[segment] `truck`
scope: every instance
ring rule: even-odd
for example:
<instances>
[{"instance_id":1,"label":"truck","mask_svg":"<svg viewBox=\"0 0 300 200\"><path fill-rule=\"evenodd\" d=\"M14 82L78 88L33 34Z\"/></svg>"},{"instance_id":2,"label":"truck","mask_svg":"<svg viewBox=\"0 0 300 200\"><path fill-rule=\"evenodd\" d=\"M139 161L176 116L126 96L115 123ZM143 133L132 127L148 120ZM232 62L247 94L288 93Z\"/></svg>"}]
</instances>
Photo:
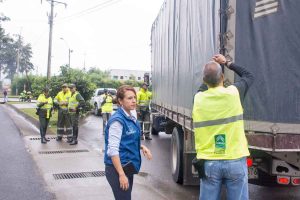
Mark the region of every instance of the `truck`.
<instances>
[{"instance_id":1,"label":"truck","mask_svg":"<svg viewBox=\"0 0 300 200\"><path fill-rule=\"evenodd\" d=\"M152 104L152 134L158 134L160 130L172 135L170 153L171 167L170 171L175 182L187 185L199 185L199 179L192 165L192 159L196 156L192 118L193 98L202 83L202 67L211 59L214 54L221 53L228 59L241 66L245 67L254 74L255 80L245 98L243 105L244 113L245 131L251 155L247 158L249 182L264 185L284 185L295 186L300 185L300 64L300 44L299 40L300 28L300 1L283 0L165 0L152 26L151 35L151 66L153 95ZM230 70L224 68L225 87L233 83L240 78Z\"/></svg>"}]
</instances>

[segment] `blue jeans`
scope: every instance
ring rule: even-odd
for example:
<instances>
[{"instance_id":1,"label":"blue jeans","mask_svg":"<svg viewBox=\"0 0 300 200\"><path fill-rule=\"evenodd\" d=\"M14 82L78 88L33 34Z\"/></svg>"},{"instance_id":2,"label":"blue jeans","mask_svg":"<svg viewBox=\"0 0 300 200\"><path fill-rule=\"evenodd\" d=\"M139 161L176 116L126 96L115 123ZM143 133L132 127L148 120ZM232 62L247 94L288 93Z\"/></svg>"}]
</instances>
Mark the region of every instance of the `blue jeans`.
<instances>
[{"instance_id":1,"label":"blue jeans","mask_svg":"<svg viewBox=\"0 0 300 200\"><path fill-rule=\"evenodd\" d=\"M248 189L248 171L246 162L246 158L240 158L242 159L230 160L209 160L205 161L205 171L206 177L200 180L200 195L199 200L217 200L221 199L221 193L222 185L224 184L226 188L226 194L227 200L249 200Z\"/></svg>"}]
</instances>

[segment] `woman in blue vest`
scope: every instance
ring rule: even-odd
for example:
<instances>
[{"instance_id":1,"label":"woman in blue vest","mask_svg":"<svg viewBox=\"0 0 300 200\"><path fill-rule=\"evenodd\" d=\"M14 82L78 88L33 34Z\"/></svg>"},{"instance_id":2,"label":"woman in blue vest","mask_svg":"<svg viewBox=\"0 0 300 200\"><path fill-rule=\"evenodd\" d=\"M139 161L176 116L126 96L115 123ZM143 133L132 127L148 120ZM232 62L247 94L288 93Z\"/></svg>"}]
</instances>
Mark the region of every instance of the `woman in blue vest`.
<instances>
[{"instance_id":1,"label":"woman in blue vest","mask_svg":"<svg viewBox=\"0 0 300 200\"><path fill-rule=\"evenodd\" d=\"M133 87L126 85L122 85L117 92L117 99L120 106L118 110L112 115L108 122L105 132L105 157L104 157L106 177L111 187L116 200L131 200L131 194L133 182L133 176L139 172L141 164L141 158L140 151L142 151L145 157L150 160L152 157L150 150L143 145L140 144L140 139L141 129L136 116L136 93Z\"/></svg>"}]
</instances>

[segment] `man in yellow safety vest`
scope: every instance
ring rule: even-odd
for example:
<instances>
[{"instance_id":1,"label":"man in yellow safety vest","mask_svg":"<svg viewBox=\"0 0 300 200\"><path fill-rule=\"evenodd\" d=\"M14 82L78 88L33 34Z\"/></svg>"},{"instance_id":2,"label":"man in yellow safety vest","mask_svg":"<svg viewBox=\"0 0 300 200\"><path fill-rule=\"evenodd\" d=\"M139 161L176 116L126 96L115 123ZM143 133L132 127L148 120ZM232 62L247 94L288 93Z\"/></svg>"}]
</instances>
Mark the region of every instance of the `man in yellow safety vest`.
<instances>
[{"instance_id":1,"label":"man in yellow safety vest","mask_svg":"<svg viewBox=\"0 0 300 200\"><path fill-rule=\"evenodd\" d=\"M70 119L68 111L68 103L70 96L71 98L71 93L69 89L67 84L63 84L62 87L62 91L59 92L54 99L54 105L55 103L58 107L58 112L57 131L57 136L56 140L59 141L61 141L66 128L67 141L70 142L68 143L72 142L72 136L73 136L72 132L72 128Z\"/></svg>"},{"instance_id":2,"label":"man in yellow safety vest","mask_svg":"<svg viewBox=\"0 0 300 200\"><path fill-rule=\"evenodd\" d=\"M79 119L79 115L80 109L81 111L85 104L85 103L84 99L78 91L76 91L76 87L75 84L70 84L69 86L71 94L71 97L69 98L68 105L68 109L72 127L73 129L73 134L72 143L71 141L70 145L76 145L78 142L78 136L79 128L78 130Z\"/></svg>"},{"instance_id":3,"label":"man in yellow safety vest","mask_svg":"<svg viewBox=\"0 0 300 200\"><path fill-rule=\"evenodd\" d=\"M102 99L101 108L102 117L103 121L103 134L104 134L106 126L107 123L110 117L113 110L113 98L112 96L107 89L104 89L104 94L101 95Z\"/></svg>"},{"instance_id":4,"label":"man in yellow safety vest","mask_svg":"<svg viewBox=\"0 0 300 200\"><path fill-rule=\"evenodd\" d=\"M143 83L141 89L138 91L137 96L137 109L138 119L141 125L142 132L141 136L141 140L143 140L145 135L145 139L148 140L152 140L151 136L150 135L150 102L152 98L152 94L149 90L148 92L148 85L147 83Z\"/></svg>"},{"instance_id":5,"label":"man in yellow safety vest","mask_svg":"<svg viewBox=\"0 0 300 200\"><path fill-rule=\"evenodd\" d=\"M209 62L204 66L203 73L203 81L209 89L200 91L195 95L192 115L195 138L195 147L198 159L204 160L204 177L201 178L200 189L200 200L220 199L221 188L223 183L226 187L227 195L227 199L232 200L248 200L248 175L247 171L246 158L249 154L248 146L244 131L243 112L241 101L243 99L254 79L253 75L244 68L233 63L227 62L223 55L219 54L213 57L213 61ZM235 72L241 77L239 81L228 87L223 87L224 75L220 64L224 64L226 67Z\"/></svg>"},{"instance_id":6,"label":"man in yellow safety vest","mask_svg":"<svg viewBox=\"0 0 300 200\"><path fill-rule=\"evenodd\" d=\"M49 123L52 112L53 106L53 101L51 97L49 95L49 88L44 88L44 90L42 94L40 94L37 100L37 113L36 113L39 117L40 127L41 143L45 144L46 143L50 140L45 137L46 135L47 128Z\"/></svg>"}]
</instances>

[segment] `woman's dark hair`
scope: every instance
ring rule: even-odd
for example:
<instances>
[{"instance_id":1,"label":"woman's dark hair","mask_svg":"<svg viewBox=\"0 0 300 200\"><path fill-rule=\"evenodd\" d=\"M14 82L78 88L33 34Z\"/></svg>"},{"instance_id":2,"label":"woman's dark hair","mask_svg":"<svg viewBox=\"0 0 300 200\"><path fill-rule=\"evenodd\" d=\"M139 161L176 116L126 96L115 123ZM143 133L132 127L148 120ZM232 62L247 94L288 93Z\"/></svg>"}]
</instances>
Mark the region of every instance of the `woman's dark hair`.
<instances>
[{"instance_id":1,"label":"woman's dark hair","mask_svg":"<svg viewBox=\"0 0 300 200\"><path fill-rule=\"evenodd\" d=\"M123 85L119 87L117 91L117 95L116 96L117 100L121 99L122 100L124 99L126 91L132 91L136 96L136 92L135 89L131 86L127 85Z\"/></svg>"}]
</instances>

